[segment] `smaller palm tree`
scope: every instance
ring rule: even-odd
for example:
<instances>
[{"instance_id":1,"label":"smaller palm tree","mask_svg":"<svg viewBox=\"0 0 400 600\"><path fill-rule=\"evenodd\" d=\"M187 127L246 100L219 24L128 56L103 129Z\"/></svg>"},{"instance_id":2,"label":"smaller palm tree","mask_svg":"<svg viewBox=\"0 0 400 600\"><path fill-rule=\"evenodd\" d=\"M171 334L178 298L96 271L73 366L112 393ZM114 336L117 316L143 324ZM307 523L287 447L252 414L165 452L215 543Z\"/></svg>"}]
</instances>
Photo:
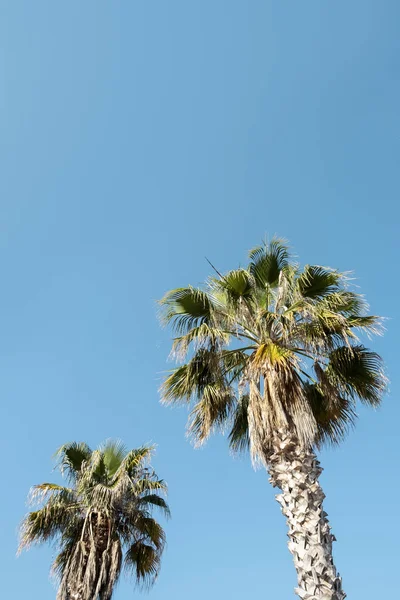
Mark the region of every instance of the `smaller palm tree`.
<instances>
[{"instance_id":1,"label":"smaller palm tree","mask_svg":"<svg viewBox=\"0 0 400 600\"><path fill-rule=\"evenodd\" d=\"M67 478L70 487L47 483L33 486L29 501L39 503L40 508L27 514L22 524L20 550L30 547L34 543L56 541L58 552L52 568L59 579L58 600L110 600L123 566L135 578L137 583L148 586L153 583L160 569L160 561L165 543L165 534L162 527L152 516L153 508L161 509L165 516L169 517L169 507L162 496L166 491L166 485L148 465L153 449L147 445L127 452L121 442L109 440L93 452L85 443L70 443L63 446L57 452L58 466L63 476Z\"/></svg>"}]
</instances>

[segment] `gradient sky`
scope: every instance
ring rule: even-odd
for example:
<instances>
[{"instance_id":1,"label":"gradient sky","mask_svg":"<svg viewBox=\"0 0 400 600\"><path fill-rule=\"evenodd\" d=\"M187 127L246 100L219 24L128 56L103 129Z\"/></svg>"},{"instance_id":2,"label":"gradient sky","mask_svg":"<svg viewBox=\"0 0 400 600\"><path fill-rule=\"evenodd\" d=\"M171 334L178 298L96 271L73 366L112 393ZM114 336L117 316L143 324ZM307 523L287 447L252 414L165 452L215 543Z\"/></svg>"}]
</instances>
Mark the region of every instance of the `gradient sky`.
<instances>
[{"instance_id":1,"label":"gradient sky","mask_svg":"<svg viewBox=\"0 0 400 600\"><path fill-rule=\"evenodd\" d=\"M201 0L106 1L0 0L0 204L1 321L0 328L0 397L3 405L1 527L2 598L53 600L56 594L48 575L53 550L44 547L15 558L18 523L26 511L25 498L31 485L55 478L51 456L59 444L82 439L95 446L107 437L121 437L130 448L151 441L158 444L154 465L169 484L173 518L167 525L168 545L161 575L149 597L155 600L272 598L276 600L291 598L296 576L286 544L286 526L264 471L253 472L248 459L232 459L222 438L214 438L204 449L195 451L184 437L186 411L159 406L158 387L168 364L170 337L157 323L155 302L170 287L200 282L210 273L205 255L222 271L244 263L247 250L274 232L289 239L300 260L353 271L374 312L388 317L386 335L372 344L386 359L392 387L381 411L361 411L357 430L340 449L322 452L327 509L336 535L335 556L349 599L362 600L397 597L399 553L397 523L399 483L398 421L398 303L400 99L399 0L302 0ZM125 580L115 593L115 600L134 597Z\"/></svg>"}]
</instances>

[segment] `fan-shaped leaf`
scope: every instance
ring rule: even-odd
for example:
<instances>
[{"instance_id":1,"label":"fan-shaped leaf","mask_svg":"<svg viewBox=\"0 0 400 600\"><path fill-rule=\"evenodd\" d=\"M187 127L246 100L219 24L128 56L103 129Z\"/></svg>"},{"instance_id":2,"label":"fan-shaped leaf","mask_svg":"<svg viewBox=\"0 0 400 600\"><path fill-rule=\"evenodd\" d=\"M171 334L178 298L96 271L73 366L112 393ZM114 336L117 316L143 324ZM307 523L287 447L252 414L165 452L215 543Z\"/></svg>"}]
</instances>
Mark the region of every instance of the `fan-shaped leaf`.
<instances>
[{"instance_id":1,"label":"fan-shaped leaf","mask_svg":"<svg viewBox=\"0 0 400 600\"><path fill-rule=\"evenodd\" d=\"M104 464L107 471L108 476L112 478L120 466L125 457L127 453L126 447L121 440L110 440L112 439L106 441L102 450Z\"/></svg>"},{"instance_id":2,"label":"fan-shaped leaf","mask_svg":"<svg viewBox=\"0 0 400 600\"><path fill-rule=\"evenodd\" d=\"M162 309L162 321L167 324L172 323L175 330L182 334L189 332L192 328L200 325L205 322L209 322L212 310L212 303L207 293L199 289L189 287L185 288L180 288L172 290L165 295L160 302Z\"/></svg>"},{"instance_id":3,"label":"fan-shaped leaf","mask_svg":"<svg viewBox=\"0 0 400 600\"><path fill-rule=\"evenodd\" d=\"M229 445L234 452L248 451L250 445L248 418L249 395L245 395L240 398L235 409L233 417L233 421L230 433L229 434Z\"/></svg>"},{"instance_id":4,"label":"fan-shaped leaf","mask_svg":"<svg viewBox=\"0 0 400 600\"><path fill-rule=\"evenodd\" d=\"M258 286L263 287L267 285L273 286L277 285L281 271L290 264L290 257L287 246L284 240L274 238L270 243L257 247L250 251L249 256L250 260L249 271L253 276Z\"/></svg>"},{"instance_id":5,"label":"fan-shaped leaf","mask_svg":"<svg viewBox=\"0 0 400 600\"><path fill-rule=\"evenodd\" d=\"M227 273L220 279L213 281L217 288L222 288L228 295L230 299L235 300L242 298L251 297L253 288L253 283L252 278L249 272L243 269L236 269Z\"/></svg>"},{"instance_id":6,"label":"fan-shaped leaf","mask_svg":"<svg viewBox=\"0 0 400 600\"><path fill-rule=\"evenodd\" d=\"M307 265L301 274L298 279L298 285L300 292L304 297L316 299L320 299L330 294L332 294L338 291L341 278L341 275L336 271L319 266Z\"/></svg>"},{"instance_id":7,"label":"fan-shaped leaf","mask_svg":"<svg viewBox=\"0 0 400 600\"><path fill-rule=\"evenodd\" d=\"M160 566L160 558L158 553L152 546L139 541L133 544L126 553L125 558L125 567L128 571L136 573L135 574L137 581L145 587L150 587L154 582L158 574Z\"/></svg>"},{"instance_id":8,"label":"fan-shaped leaf","mask_svg":"<svg viewBox=\"0 0 400 600\"><path fill-rule=\"evenodd\" d=\"M362 345L352 347L344 346L337 349L332 352L329 357L329 364L326 371L332 382L345 394L354 399L358 397L362 401L374 406L379 405L383 394L386 388L386 380L382 368L382 362L381 357L377 354L368 350Z\"/></svg>"},{"instance_id":9,"label":"fan-shaped leaf","mask_svg":"<svg viewBox=\"0 0 400 600\"><path fill-rule=\"evenodd\" d=\"M55 456L58 458L59 462L58 464L60 469L63 474L65 473L70 480L75 480L81 470L82 464L89 459L91 455L91 451L88 445L82 442L71 442L73 443L68 443L60 447L57 451Z\"/></svg>"},{"instance_id":10,"label":"fan-shaped leaf","mask_svg":"<svg viewBox=\"0 0 400 600\"><path fill-rule=\"evenodd\" d=\"M231 390L224 385L218 385L218 383L205 385L201 391L200 401L196 403L191 413L189 420L188 432L198 446L204 443L215 427L222 427L228 418L234 401Z\"/></svg>"}]
</instances>

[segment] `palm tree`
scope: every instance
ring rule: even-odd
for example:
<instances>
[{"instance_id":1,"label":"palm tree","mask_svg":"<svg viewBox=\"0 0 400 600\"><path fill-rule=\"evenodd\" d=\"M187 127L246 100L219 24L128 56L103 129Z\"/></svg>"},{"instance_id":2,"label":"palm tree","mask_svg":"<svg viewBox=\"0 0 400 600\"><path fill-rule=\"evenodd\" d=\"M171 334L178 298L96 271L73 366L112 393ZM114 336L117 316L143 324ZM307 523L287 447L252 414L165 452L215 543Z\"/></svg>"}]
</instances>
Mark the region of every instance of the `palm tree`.
<instances>
[{"instance_id":1,"label":"palm tree","mask_svg":"<svg viewBox=\"0 0 400 600\"><path fill-rule=\"evenodd\" d=\"M57 600L110 600L123 565L134 576L137 582L146 586L152 584L159 571L161 557L165 542L165 535L161 526L152 516L153 508L161 509L165 516L169 515L168 505L161 495L166 491L166 485L148 466L152 451L152 447L144 446L127 452L122 443L108 440L94 452L84 443L70 443L63 446L57 452L58 466L62 474L68 479L70 487L47 483L34 486L31 491L31 500L41 503L41 508L27 514L22 524L20 549L28 548L33 543L56 541L59 552L52 567L60 579Z\"/></svg>"},{"instance_id":2,"label":"palm tree","mask_svg":"<svg viewBox=\"0 0 400 600\"><path fill-rule=\"evenodd\" d=\"M192 406L187 429L197 444L202 444L213 431L228 426L230 447L235 451L250 449L253 463L263 465L268 469L271 484L282 491L277 497L288 524L289 549L293 556L298 578L297 595L303 600L342 600L346 597L332 558L333 537L322 504L324 495L318 480L321 470L315 452L325 442L338 443L356 420L355 405L357 400L371 406L379 405L385 385L380 357L366 348L358 339L356 332L377 333L380 329L380 319L367 314L367 307L362 297L350 289L345 275L329 268L308 265L301 269L294 262L284 241L275 239L250 251L248 268L241 268L211 277L202 288L188 287L170 290L160 302L162 322L172 325L177 337L173 341L172 353L182 364L169 373L162 386L162 401L166 403L182 402Z\"/></svg>"}]
</instances>

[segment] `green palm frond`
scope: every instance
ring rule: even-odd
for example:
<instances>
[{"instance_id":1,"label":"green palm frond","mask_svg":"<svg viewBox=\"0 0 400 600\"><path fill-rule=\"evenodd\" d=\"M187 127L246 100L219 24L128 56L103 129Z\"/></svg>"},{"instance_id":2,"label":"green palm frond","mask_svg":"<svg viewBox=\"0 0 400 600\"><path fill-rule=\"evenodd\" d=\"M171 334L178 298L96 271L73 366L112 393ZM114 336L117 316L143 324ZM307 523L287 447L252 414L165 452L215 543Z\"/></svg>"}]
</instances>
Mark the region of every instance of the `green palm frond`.
<instances>
[{"instance_id":1,"label":"green palm frond","mask_svg":"<svg viewBox=\"0 0 400 600\"><path fill-rule=\"evenodd\" d=\"M29 494L29 504L40 503L44 502L50 498L54 501L61 503L74 503L76 497L74 489L51 483L43 483L32 487Z\"/></svg>"},{"instance_id":2,"label":"green palm frond","mask_svg":"<svg viewBox=\"0 0 400 600\"><path fill-rule=\"evenodd\" d=\"M192 397L200 398L206 386L217 385L221 382L221 366L219 363L219 354L212 350L200 348L194 355L189 362L173 370L169 376L165 379L161 388L162 397L162 401L166 403L183 402L189 402Z\"/></svg>"},{"instance_id":3,"label":"green palm frond","mask_svg":"<svg viewBox=\"0 0 400 600\"><path fill-rule=\"evenodd\" d=\"M57 451L55 456L58 458L58 465L62 474L66 474L67 478L72 481L75 481L78 476L84 462L88 460L91 456L91 450L87 444L80 442L71 442L73 443L68 443L60 447Z\"/></svg>"},{"instance_id":4,"label":"green palm frond","mask_svg":"<svg viewBox=\"0 0 400 600\"><path fill-rule=\"evenodd\" d=\"M237 269L229 272L219 279L213 278L210 281L211 289L224 292L228 301L235 303L241 299L247 298L251 298L254 287L254 281L249 271L242 269Z\"/></svg>"},{"instance_id":5,"label":"green palm frond","mask_svg":"<svg viewBox=\"0 0 400 600\"><path fill-rule=\"evenodd\" d=\"M305 350L314 353L330 351L339 346L345 344L352 335L349 331L346 324L339 319L334 318L330 319L316 317L315 319L309 322L305 321L299 323L292 328L292 336L293 341L298 340L298 344Z\"/></svg>"},{"instance_id":6,"label":"green palm frond","mask_svg":"<svg viewBox=\"0 0 400 600\"><path fill-rule=\"evenodd\" d=\"M343 277L339 272L319 266L310 265L306 265L303 271L297 281L300 293L302 297L319 300L340 290L340 285Z\"/></svg>"},{"instance_id":7,"label":"green palm frond","mask_svg":"<svg viewBox=\"0 0 400 600\"><path fill-rule=\"evenodd\" d=\"M155 448L154 446L142 446L142 447L129 451L121 462L119 469L116 474L116 477L118 477L122 471L127 472L130 477L134 477L136 473L140 473L141 471L150 460L151 457L154 452Z\"/></svg>"},{"instance_id":8,"label":"green palm frond","mask_svg":"<svg viewBox=\"0 0 400 600\"><path fill-rule=\"evenodd\" d=\"M149 475L141 478L136 479L133 484L133 490L138 496L149 492L154 492L167 493L167 485L165 481L152 476L150 473Z\"/></svg>"},{"instance_id":9,"label":"green palm frond","mask_svg":"<svg viewBox=\"0 0 400 600\"><path fill-rule=\"evenodd\" d=\"M233 420L229 436L229 443L230 447L235 453L249 450L250 444L248 417L249 396L246 394L239 399L233 415Z\"/></svg>"},{"instance_id":10,"label":"green palm frond","mask_svg":"<svg viewBox=\"0 0 400 600\"><path fill-rule=\"evenodd\" d=\"M200 401L195 404L190 414L188 428L188 435L193 438L197 446L203 444L207 439L215 428L223 428L229 416L235 400L229 387L219 385L215 383L203 387Z\"/></svg>"},{"instance_id":11,"label":"green palm frond","mask_svg":"<svg viewBox=\"0 0 400 600\"><path fill-rule=\"evenodd\" d=\"M168 518L171 516L169 507L166 501L161 497L155 494L151 493L146 493L142 497L138 499L138 505L140 506L147 507L148 505L152 506L156 506L162 510L164 515Z\"/></svg>"},{"instance_id":12,"label":"green palm frond","mask_svg":"<svg viewBox=\"0 0 400 600\"><path fill-rule=\"evenodd\" d=\"M161 387L162 401L167 404L181 402L188 403L196 391L196 383L191 376L192 369L192 365L188 363L177 368L171 371L169 376L164 381Z\"/></svg>"},{"instance_id":13,"label":"green palm frond","mask_svg":"<svg viewBox=\"0 0 400 600\"><path fill-rule=\"evenodd\" d=\"M242 377L248 361L249 356L248 356L243 348L239 349L229 350L223 350L220 352L221 364L221 374L226 380L229 386L239 381ZM256 351L256 345L251 347L248 347L249 351Z\"/></svg>"},{"instance_id":14,"label":"green palm frond","mask_svg":"<svg viewBox=\"0 0 400 600\"><path fill-rule=\"evenodd\" d=\"M290 255L286 241L278 238L273 238L271 242L254 248L249 252L250 263L249 270L253 276L258 286L263 288L268 285L272 286L276 286L278 282L280 273L290 264Z\"/></svg>"},{"instance_id":15,"label":"green palm frond","mask_svg":"<svg viewBox=\"0 0 400 600\"><path fill-rule=\"evenodd\" d=\"M335 292L330 294L322 299L323 305L329 311L341 314L347 317L352 316L361 316L366 314L368 310L368 306L363 296L345 288L344 289L340 289Z\"/></svg>"},{"instance_id":16,"label":"green palm frond","mask_svg":"<svg viewBox=\"0 0 400 600\"><path fill-rule=\"evenodd\" d=\"M108 476L104 460L104 454L101 447L91 452L88 460L83 463L79 473L79 477L77 479L77 489L89 489L93 484L102 483L108 483Z\"/></svg>"},{"instance_id":17,"label":"green palm frond","mask_svg":"<svg viewBox=\"0 0 400 600\"><path fill-rule=\"evenodd\" d=\"M36 511L28 513L23 522L21 529L19 552L35 543L42 543L52 539L63 531L71 522L76 516L78 511L75 506L70 508L67 504L48 501L44 507Z\"/></svg>"},{"instance_id":18,"label":"green palm frond","mask_svg":"<svg viewBox=\"0 0 400 600\"><path fill-rule=\"evenodd\" d=\"M161 319L164 324L171 324L175 331L182 335L188 333L193 327L197 327L204 323L209 323L211 318L212 310L212 302L205 291L191 287L185 288L178 288L167 293L160 301L161 311Z\"/></svg>"},{"instance_id":19,"label":"green palm frond","mask_svg":"<svg viewBox=\"0 0 400 600\"><path fill-rule=\"evenodd\" d=\"M138 532L144 536L147 541L151 542L154 547L161 552L166 542L164 530L156 520L150 517L141 517L137 519L135 524Z\"/></svg>"},{"instance_id":20,"label":"green palm frond","mask_svg":"<svg viewBox=\"0 0 400 600\"><path fill-rule=\"evenodd\" d=\"M294 354L292 350L271 341L260 344L254 353L251 358L251 363L253 367L261 372L265 370L266 365L272 366L272 367L279 364L285 366L290 364L294 357Z\"/></svg>"},{"instance_id":21,"label":"green palm frond","mask_svg":"<svg viewBox=\"0 0 400 600\"><path fill-rule=\"evenodd\" d=\"M318 426L318 433L316 441L316 445L320 447L324 444L339 444L346 436L348 432L355 424L356 416L352 402L337 395L333 402L330 394L327 398L317 384L306 384L305 391L310 404Z\"/></svg>"},{"instance_id":22,"label":"green palm frond","mask_svg":"<svg viewBox=\"0 0 400 600\"><path fill-rule=\"evenodd\" d=\"M101 450L103 457L103 461L109 477L112 478L115 474L119 468L125 457L127 453L127 450L124 444L121 440L114 440L110 439L105 442Z\"/></svg>"},{"instance_id":23,"label":"green palm frond","mask_svg":"<svg viewBox=\"0 0 400 600\"><path fill-rule=\"evenodd\" d=\"M159 572L160 566L160 556L156 549L152 546L138 541L133 544L127 551L125 557L125 569L130 573L134 573L137 581L145 588L150 587L154 582Z\"/></svg>"},{"instance_id":24,"label":"green palm frond","mask_svg":"<svg viewBox=\"0 0 400 600\"><path fill-rule=\"evenodd\" d=\"M382 319L376 316L371 315L363 316L356 316L350 315L347 319L347 323L350 328L359 329L364 331L368 334L373 335L381 335L383 331Z\"/></svg>"},{"instance_id":25,"label":"green palm frond","mask_svg":"<svg viewBox=\"0 0 400 600\"><path fill-rule=\"evenodd\" d=\"M184 358L186 355L191 345L196 350L203 347L207 349L214 349L221 345L228 343L230 338L231 332L223 330L217 327L211 326L204 321L201 325L194 327L186 334L174 339L172 347L172 354L180 358Z\"/></svg>"},{"instance_id":26,"label":"green palm frond","mask_svg":"<svg viewBox=\"0 0 400 600\"><path fill-rule=\"evenodd\" d=\"M381 401L382 395L386 388L387 384L386 378L383 372L382 361L381 357L377 354L370 351L361 345L351 347L343 346L333 351L329 356L329 364L326 371L328 376L334 385L338 387L343 394L355 400L358 398L362 401L373 406L378 406Z\"/></svg>"}]
</instances>

